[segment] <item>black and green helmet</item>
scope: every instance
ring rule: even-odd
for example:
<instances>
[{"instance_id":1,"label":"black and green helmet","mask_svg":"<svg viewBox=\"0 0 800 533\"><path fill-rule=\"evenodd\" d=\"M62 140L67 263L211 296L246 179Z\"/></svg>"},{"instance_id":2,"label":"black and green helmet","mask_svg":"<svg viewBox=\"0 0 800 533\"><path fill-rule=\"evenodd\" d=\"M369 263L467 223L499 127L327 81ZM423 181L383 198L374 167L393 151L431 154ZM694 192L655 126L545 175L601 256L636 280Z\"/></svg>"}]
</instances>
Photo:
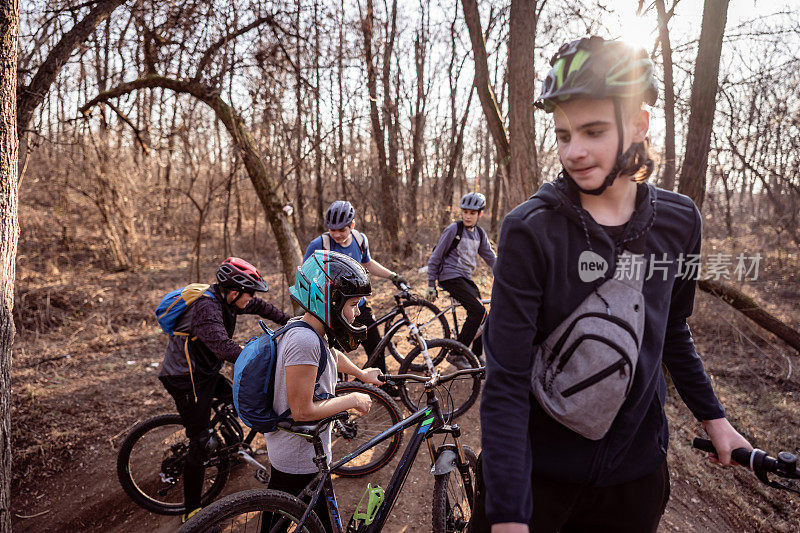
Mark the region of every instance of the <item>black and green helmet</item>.
<instances>
[{"instance_id":1,"label":"black and green helmet","mask_svg":"<svg viewBox=\"0 0 800 533\"><path fill-rule=\"evenodd\" d=\"M653 65L644 49L636 49L621 41L607 40L597 36L592 36L563 44L550 61L552 68L544 81L541 95L535 102L536 106L548 112L552 112L557 104L577 97L627 99L638 99L650 105L655 105L658 93L653 71Z\"/></svg>"}]
</instances>

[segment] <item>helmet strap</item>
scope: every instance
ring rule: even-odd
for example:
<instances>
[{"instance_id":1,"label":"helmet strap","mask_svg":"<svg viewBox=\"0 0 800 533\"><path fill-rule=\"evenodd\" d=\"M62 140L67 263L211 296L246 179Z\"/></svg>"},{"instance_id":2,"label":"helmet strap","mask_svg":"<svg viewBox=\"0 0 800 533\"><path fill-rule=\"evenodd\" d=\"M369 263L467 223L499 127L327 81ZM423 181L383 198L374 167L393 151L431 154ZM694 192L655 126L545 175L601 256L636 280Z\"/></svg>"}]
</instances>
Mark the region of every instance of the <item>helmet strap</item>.
<instances>
[{"instance_id":1,"label":"helmet strap","mask_svg":"<svg viewBox=\"0 0 800 533\"><path fill-rule=\"evenodd\" d=\"M243 293L243 291L239 290L237 290L237 296L230 302L227 301L227 297L230 291L232 290L236 290L237 289L228 288L224 288L223 287L224 291L223 295L225 303L233 307L235 307L235 303L240 299Z\"/></svg>"}]
</instances>

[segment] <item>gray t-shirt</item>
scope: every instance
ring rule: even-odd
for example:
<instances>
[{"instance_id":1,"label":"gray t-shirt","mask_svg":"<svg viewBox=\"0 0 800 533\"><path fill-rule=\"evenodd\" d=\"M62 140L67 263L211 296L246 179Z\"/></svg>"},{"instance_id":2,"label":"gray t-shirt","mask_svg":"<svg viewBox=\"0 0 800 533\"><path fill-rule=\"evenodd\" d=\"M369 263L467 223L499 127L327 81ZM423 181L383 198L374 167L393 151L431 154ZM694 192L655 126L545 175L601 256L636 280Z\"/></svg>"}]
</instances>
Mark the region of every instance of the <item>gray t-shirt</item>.
<instances>
[{"instance_id":1,"label":"gray t-shirt","mask_svg":"<svg viewBox=\"0 0 800 533\"><path fill-rule=\"evenodd\" d=\"M289 408L286 387L286 366L311 365L317 366L320 359L320 338L316 332L304 327L297 327L288 331L278 339L274 397L273 409L279 414ZM285 473L298 474L317 473L317 468L313 461L314 455L313 445L302 437L279 430L265 435L269 459L272 466ZM327 366L320 378L318 391L334 394L337 377L337 365L336 356L326 347ZM330 445L331 432L329 428L321 433L324 448L330 463L331 459Z\"/></svg>"}]
</instances>

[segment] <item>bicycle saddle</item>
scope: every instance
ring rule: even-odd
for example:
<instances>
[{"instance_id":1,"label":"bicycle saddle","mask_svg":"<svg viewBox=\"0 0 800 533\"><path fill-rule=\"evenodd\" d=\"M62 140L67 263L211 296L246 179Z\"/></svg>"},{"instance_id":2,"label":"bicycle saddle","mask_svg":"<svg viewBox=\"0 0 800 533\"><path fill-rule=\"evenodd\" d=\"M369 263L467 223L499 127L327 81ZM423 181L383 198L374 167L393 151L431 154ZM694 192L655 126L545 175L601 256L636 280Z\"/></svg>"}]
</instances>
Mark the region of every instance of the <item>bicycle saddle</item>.
<instances>
[{"instance_id":1,"label":"bicycle saddle","mask_svg":"<svg viewBox=\"0 0 800 533\"><path fill-rule=\"evenodd\" d=\"M344 411L317 421L309 421L297 422L292 419L287 419L280 422L277 425L279 429L312 437L316 437L330 423L337 420L347 420L349 416L347 412Z\"/></svg>"}]
</instances>

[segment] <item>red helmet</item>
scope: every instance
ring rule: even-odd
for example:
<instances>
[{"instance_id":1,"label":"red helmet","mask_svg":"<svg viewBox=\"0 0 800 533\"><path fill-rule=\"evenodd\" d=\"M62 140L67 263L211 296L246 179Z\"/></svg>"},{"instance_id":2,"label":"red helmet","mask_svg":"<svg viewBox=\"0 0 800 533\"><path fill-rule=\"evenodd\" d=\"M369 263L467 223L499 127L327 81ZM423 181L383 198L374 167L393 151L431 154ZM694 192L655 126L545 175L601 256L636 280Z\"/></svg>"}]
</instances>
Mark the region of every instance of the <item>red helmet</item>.
<instances>
[{"instance_id":1,"label":"red helmet","mask_svg":"<svg viewBox=\"0 0 800 533\"><path fill-rule=\"evenodd\" d=\"M253 291L264 292L268 292L268 285L254 266L248 262L242 259L234 257L229 257L222 262L217 271L216 276L220 286L226 288L244 292Z\"/></svg>"}]
</instances>

